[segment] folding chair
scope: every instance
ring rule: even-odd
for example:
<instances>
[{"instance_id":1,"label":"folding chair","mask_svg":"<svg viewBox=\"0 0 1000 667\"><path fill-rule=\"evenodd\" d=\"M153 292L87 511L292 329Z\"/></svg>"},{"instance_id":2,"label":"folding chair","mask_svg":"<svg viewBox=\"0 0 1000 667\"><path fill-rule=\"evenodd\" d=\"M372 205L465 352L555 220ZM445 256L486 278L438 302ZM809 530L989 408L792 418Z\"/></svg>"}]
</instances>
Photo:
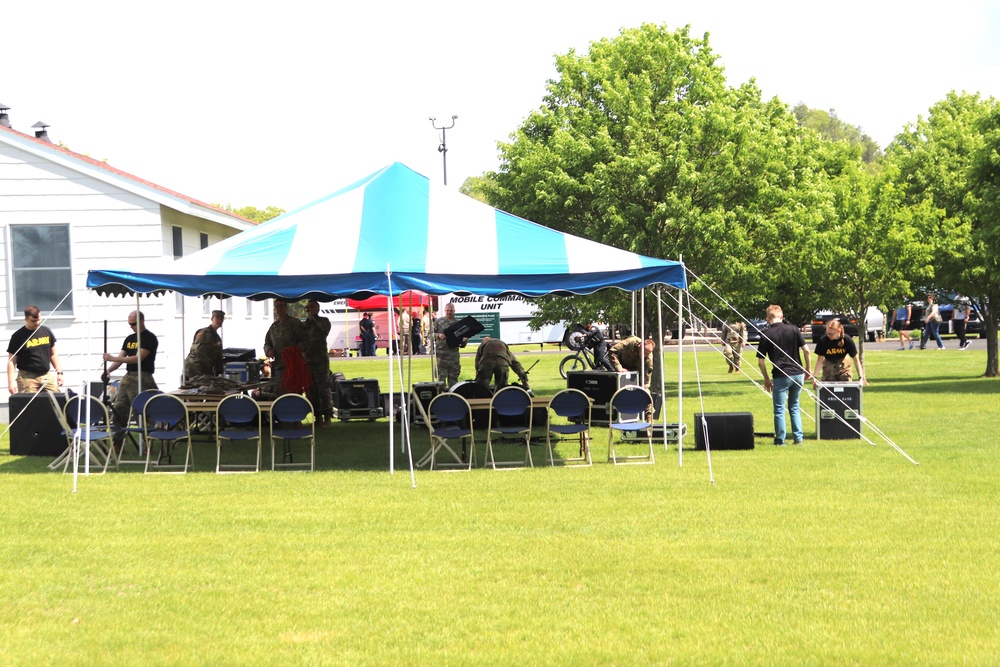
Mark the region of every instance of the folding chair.
<instances>
[{"instance_id":1,"label":"folding chair","mask_svg":"<svg viewBox=\"0 0 1000 667\"><path fill-rule=\"evenodd\" d=\"M120 447L116 452L116 458L119 465L146 465L146 459L144 446L141 442L143 438L143 412L147 401L153 396L163 393L157 389L141 391L133 400L131 404L125 427L116 430L116 436L121 433ZM135 458L126 458L125 443L126 439L135 449Z\"/></svg>"},{"instance_id":2,"label":"folding chair","mask_svg":"<svg viewBox=\"0 0 1000 667\"><path fill-rule=\"evenodd\" d=\"M417 463L418 468L428 464L430 469L462 469L471 470L476 461L475 441L471 407L465 398L458 394L448 392L439 394L432 399L424 416L430 435L430 449ZM459 439L462 446L461 457L449 443L451 439ZM447 452L452 459L441 462L437 461L437 455L443 451Z\"/></svg>"},{"instance_id":3,"label":"folding chair","mask_svg":"<svg viewBox=\"0 0 1000 667\"><path fill-rule=\"evenodd\" d=\"M261 416L259 405L253 398L242 394L235 394L226 397L219 403L216 417L217 473L238 472L259 472L262 458L262 439ZM240 463L221 464L223 440L232 443L242 442L247 443L256 442L256 453L254 464Z\"/></svg>"},{"instance_id":4,"label":"folding chair","mask_svg":"<svg viewBox=\"0 0 1000 667\"><path fill-rule=\"evenodd\" d=\"M559 392L549 401L548 423L546 437L547 461L553 466L557 463L568 463L588 466L592 465L590 441L591 400L585 393L577 389L569 388ZM573 457L555 458L551 442L551 437L553 433L559 436L579 436L579 456ZM553 414L558 417L569 422L553 424Z\"/></svg>"},{"instance_id":5,"label":"folding chair","mask_svg":"<svg viewBox=\"0 0 1000 667\"><path fill-rule=\"evenodd\" d=\"M91 397L72 396L61 409L52 392L44 392L48 397L61 428L67 439L67 449L48 466L52 471L62 466L63 473L69 472L73 461L74 443L79 442L81 447L78 454L82 457L86 454L82 444L89 441L89 451L95 467L102 466L101 474L105 473L113 459L117 469L117 462L111 442L111 429L109 415L107 409L99 399ZM90 399L90 414L88 422L87 406L83 401L84 397Z\"/></svg>"},{"instance_id":6,"label":"folding chair","mask_svg":"<svg viewBox=\"0 0 1000 667\"><path fill-rule=\"evenodd\" d=\"M170 394L160 393L149 397L144 406L142 416L142 432L146 449L146 461L145 472L162 472L185 473L194 467L189 415L186 407L180 399ZM184 452L184 462L176 464L172 461L173 450L180 441L186 441ZM152 454L154 445L158 445L157 459L153 463Z\"/></svg>"},{"instance_id":7,"label":"folding chair","mask_svg":"<svg viewBox=\"0 0 1000 667\"><path fill-rule=\"evenodd\" d=\"M306 419L313 411L313 406L306 398L297 394L285 394L278 397L271 406L270 423L272 470L280 468L287 469L314 470L315 462L315 433L314 422L308 424L304 423ZM308 463L294 463L292 451L292 442L307 440L310 446L310 457ZM279 439L283 444L283 456L281 464L276 461L276 444Z\"/></svg>"},{"instance_id":8,"label":"folding chair","mask_svg":"<svg viewBox=\"0 0 1000 667\"><path fill-rule=\"evenodd\" d=\"M531 396L522 388L515 386L508 386L496 392L491 401L485 461L484 466L488 463L495 470L499 467L533 467L530 444L532 421ZM493 449L493 434L500 436L518 436L524 440L525 456L523 460L512 460L496 461ZM510 424L510 421L526 417L527 423Z\"/></svg>"},{"instance_id":9,"label":"folding chair","mask_svg":"<svg viewBox=\"0 0 1000 667\"><path fill-rule=\"evenodd\" d=\"M625 386L615 392L610 402L609 413L610 418L608 460L615 464L636 463L654 463L654 454L652 441L652 422L645 421L647 412L651 412L653 405L652 397L645 388L634 386ZM618 456L615 450L614 439L615 433L629 431L637 432L645 429L647 433L648 454L636 455ZM615 422L615 413L618 413L619 421Z\"/></svg>"}]
</instances>

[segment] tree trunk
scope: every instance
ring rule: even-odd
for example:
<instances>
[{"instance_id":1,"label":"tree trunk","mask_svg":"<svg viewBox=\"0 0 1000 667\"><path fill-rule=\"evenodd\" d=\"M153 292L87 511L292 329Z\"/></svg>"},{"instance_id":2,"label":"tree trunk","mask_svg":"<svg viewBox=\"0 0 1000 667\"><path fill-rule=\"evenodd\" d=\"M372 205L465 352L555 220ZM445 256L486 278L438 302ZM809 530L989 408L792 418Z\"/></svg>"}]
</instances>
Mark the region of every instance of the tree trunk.
<instances>
[{"instance_id":1,"label":"tree trunk","mask_svg":"<svg viewBox=\"0 0 1000 667\"><path fill-rule=\"evenodd\" d=\"M1000 303L998 294L989 294L989 305L985 308L985 312L981 312L984 324L984 331L987 343L987 362L984 377L997 377L1000 373L998 369L998 343L996 309L996 304Z\"/></svg>"}]
</instances>

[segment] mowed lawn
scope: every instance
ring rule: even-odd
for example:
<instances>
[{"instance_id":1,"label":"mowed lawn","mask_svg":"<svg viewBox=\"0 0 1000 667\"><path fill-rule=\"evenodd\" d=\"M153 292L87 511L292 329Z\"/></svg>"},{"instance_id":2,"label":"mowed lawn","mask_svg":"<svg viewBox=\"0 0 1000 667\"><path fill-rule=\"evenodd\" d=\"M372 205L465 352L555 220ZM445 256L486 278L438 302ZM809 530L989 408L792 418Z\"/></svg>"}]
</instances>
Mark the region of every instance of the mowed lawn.
<instances>
[{"instance_id":1,"label":"mowed lawn","mask_svg":"<svg viewBox=\"0 0 1000 667\"><path fill-rule=\"evenodd\" d=\"M815 441L813 420L806 418L806 445L775 448L762 436L753 451L715 451L709 461L688 436L681 466L676 447L657 447L656 465L613 466L606 463L607 430L594 429L594 467L444 473L418 470L413 489L405 455L396 450L394 476L388 473L388 424L351 421L320 431L317 472L214 475L214 446L196 442L197 472L184 476L119 473L81 478L74 494L72 476L47 472L45 459L10 457L7 442L0 443L0 491L3 533L0 545L0 665L192 664L505 665L757 664L762 665L993 665L1000 661L1000 520L1000 437L997 426L999 380L983 379L984 351L905 351L871 349L867 358L872 385L864 393L864 415L920 465L911 463L885 441ZM746 377L726 374L722 357L707 351L685 355L684 419L692 430L694 412L751 411L758 431L771 431L770 399ZM537 393L552 393L562 386L556 370L560 354L521 353ZM385 358L334 363L347 377L377 377L388 392ZM416 457L427 449L427 431L413 430ZM426 381L426 358L414 361L414 381ZM666 354L667 374L676 378L677 354ZM676 415L676 388L670 383L667 410ZM745 368L757 379L750 349Z\"/></svg>"}]
</instances>

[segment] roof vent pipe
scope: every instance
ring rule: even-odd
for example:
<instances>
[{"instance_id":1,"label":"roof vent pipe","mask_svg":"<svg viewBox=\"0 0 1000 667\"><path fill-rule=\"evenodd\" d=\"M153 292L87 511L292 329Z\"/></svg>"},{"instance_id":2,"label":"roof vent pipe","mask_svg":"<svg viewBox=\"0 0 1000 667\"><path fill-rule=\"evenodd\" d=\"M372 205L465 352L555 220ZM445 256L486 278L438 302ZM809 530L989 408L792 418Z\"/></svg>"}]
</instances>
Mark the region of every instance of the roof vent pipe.
<instances>
[{"instance_id":1,"label":"roof vent pipe","mask_svg":"<svg viewBox=\"0 0 1000 667\"><path fill-rule=\"evenodd\" d=\"M46 128L50 126L42 121L39 121L31 127L37 128L35 132L35 137L46 142L53 143L52 142L47 133Z\"/></svg>"},{"instance_id":2,"label":"roof vent pipe","mask_svg":"<svg viewBox=\"0 0 1000 667\"><path fill-rule=\"evenodd\" d=\"M11 128L11 125L7 111L11 108L0 102L0 126Z\"/></svg>"}]
</instances>

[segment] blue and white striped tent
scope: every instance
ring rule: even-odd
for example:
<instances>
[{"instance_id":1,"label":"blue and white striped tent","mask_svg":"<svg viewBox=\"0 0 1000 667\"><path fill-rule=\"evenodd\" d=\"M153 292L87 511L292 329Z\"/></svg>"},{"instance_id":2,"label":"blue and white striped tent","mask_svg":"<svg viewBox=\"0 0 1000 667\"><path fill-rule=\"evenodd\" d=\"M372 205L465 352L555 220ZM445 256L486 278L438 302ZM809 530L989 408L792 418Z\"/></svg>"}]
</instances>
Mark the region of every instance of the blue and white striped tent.
<instances>
[{"instance_id":1,"label":"blue and white striped tent","mask_svg":"<svg viewBox=\"0 0 1000 667\"><path fill-rule=\"evenodd\" d=\"M431 294L468 293L491 296L514 294L535 297L550 294L587 294L613 286L630 292L652 284L686 287L684 267L677 262L647 257L556 231L503 212L468 197L430 184L429 179L397 162L327 196L186 257L159 265L149 265L139 270L90 270L86 286L103 294L146 294L172 290L189 296L218 295L243 297L330 300L336 298L394 294L411 289Z\"/></svg>"}]
</instances>

